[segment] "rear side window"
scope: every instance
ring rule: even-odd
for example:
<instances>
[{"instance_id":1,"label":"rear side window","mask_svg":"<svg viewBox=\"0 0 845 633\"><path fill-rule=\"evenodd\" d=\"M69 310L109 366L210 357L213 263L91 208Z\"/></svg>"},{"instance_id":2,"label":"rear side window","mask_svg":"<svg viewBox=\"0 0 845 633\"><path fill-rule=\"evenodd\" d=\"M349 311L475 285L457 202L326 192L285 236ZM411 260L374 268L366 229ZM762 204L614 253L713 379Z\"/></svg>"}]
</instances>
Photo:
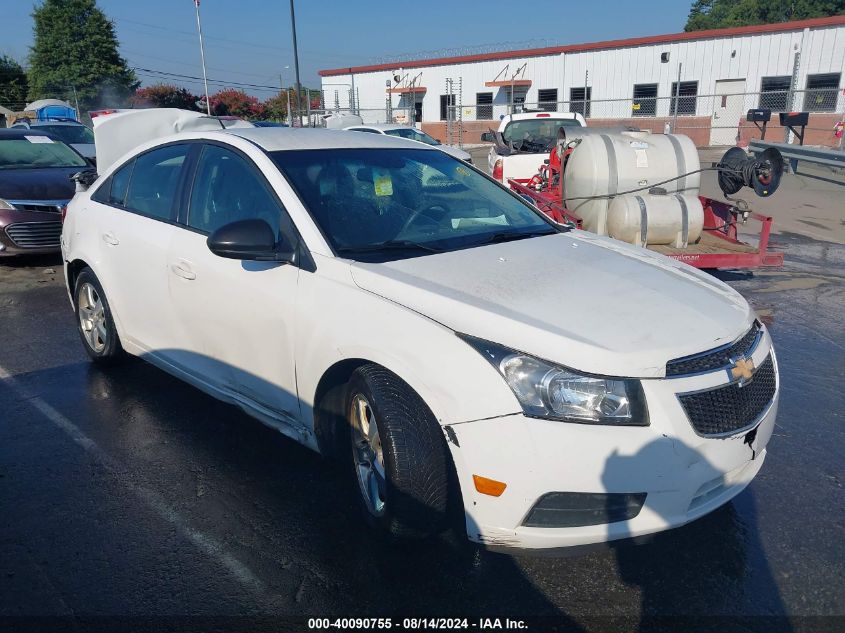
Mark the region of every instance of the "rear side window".
<instances>
[{"instance_id":1,"label":"rear side window","mask_svg":"<svg viewBox=\"0 0 845 633\"><path fill-rule=\"evenodd\" d=\"M209 234L225 224L246 219L263 219L278 233L282 216L282 208L270 191L269 186L257 172L257 168L237 153L216 145L205 145L199 159L190 202L187 222L190 227Z\"/></svg>"},{"instance_id":2,"label":"rear side window","mask_svg":"<svg viewBox=\"0 0 845 633\"><path fill-rule=\"evenodd\" d=\"M134 166L128 179L128 190L126 194L124 206L131 210L156 219L169 220L173 219L174 201L178 187L182 169L189 149L189 145L172 145L145 153L135 159ZM116 190L114 181L112 187Z\"/></svg>"},{"instance_id":3,"label":"rear side window","mask_svg":"<svg viewBox=\"0 0 845 633\"><path fill-rule=\"evenodd\" d=\"M127 191L135 161L132 160L112 174L94 193L91 197L92 200L105 204L120 206L124 205Z\"/></svg>"}]
</instances>

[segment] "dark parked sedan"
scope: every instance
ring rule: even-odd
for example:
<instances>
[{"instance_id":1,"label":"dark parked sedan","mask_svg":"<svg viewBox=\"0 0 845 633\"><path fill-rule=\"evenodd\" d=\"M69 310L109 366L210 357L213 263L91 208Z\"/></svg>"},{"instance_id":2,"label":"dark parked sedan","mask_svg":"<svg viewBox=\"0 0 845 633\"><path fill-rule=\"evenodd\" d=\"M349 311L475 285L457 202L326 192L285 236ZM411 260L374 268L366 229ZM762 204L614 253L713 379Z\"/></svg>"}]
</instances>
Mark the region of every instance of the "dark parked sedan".
<instances>
[{"instance_id":1,"label":"dark parked sedan","mask_svg":"<svg viewBox=\"0 0 845 633\"><path fill-rule=\"evenodd\" d=\"M64 143L49 135L35 130L23 129L0 130L0 257L24 254L42 254L60 251L61 210L74 195L75 188L71 175L92 167L81 155Z\"/></svg>"}]
</instances>

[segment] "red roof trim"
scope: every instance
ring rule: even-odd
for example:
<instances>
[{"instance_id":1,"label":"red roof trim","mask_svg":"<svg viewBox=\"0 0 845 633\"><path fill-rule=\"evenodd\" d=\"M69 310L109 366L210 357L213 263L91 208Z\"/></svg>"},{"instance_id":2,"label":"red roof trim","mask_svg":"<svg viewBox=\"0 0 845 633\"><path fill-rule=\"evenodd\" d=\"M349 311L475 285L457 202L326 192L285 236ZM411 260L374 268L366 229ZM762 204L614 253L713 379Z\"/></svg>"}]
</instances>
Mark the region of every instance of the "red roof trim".
<instances>
[{"instance_id":1,"label":"red roof trim","mask_svg":"<svg viewBox=\"0 0 845 633\"><path fill-rule=\"evenodd\" d=\"M780 23L729 28L613 40L589 43L460 56L397 62L382 64L322 70L318 74L323 77L370 72L444 65L526 57L533 57L549 55L655 44L679 42L720 37L727 37L792 31L810 28L845 25L845 15Z\"/></svg>"}]
</instances>

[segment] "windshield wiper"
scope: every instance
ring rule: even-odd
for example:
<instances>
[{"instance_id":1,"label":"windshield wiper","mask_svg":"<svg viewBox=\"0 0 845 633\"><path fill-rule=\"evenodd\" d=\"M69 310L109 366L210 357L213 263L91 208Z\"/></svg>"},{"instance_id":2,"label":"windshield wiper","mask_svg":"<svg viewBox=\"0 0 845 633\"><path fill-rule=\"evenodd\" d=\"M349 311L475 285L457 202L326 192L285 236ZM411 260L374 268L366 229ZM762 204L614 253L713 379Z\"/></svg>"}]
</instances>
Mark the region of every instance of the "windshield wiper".
<instances>
[{"instance_id":1,"label":"windshield wiper","mask_svg":"<svg viewBox=\"0 0 845 633\"><path fill-rule=\"evenodd\" d=\"M407 240L389 240L384 242L354 246L339 247L335 249L338 253L363 253L393 250L420 250L428 252L438 253L443 251L440 249L429 245Z\"/></svg>"},{"instance_id":2,"label":"windshield wiper","mask_svg":"<svg viewBox=\"0 0 845 633\"><path fill-rule=\"evenodd\" d=\"M519 232L499 232L488 235L479 243L484 244L499 243L524 239L533 237L551 235L557 233L558 231L554 229L550 230Z\"/></svg>"}]
</instances>

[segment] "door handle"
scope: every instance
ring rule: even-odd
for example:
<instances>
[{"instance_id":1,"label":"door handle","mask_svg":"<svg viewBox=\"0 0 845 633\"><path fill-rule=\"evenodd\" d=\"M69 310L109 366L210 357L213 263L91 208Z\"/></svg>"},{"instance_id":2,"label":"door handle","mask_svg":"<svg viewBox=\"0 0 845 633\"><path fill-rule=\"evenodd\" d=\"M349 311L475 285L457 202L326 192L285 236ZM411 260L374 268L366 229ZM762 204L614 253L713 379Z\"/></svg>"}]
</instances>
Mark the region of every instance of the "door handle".
<instances>
[{"instance_id":1,"label":"door handle","mask_svg":"<svg viewBox=\"0 0 845 633\"><path fill-rule=\"evenodd\" d=\"M172 264L170 268L172 272L178 276L183 278L187 280L196 280L196 274L182 263L179 264Z\"/></svg>"},{"instance_id":2,"label":"door handle","mask_svg":"<svg viewBox=\"0 0 845 633\"><path fill-rule=\"evenodd\" d=\"M119 244L119 240L110 232L102 234L103 241L112 246L115 246Z\"/></svg>"}]
</instances>

